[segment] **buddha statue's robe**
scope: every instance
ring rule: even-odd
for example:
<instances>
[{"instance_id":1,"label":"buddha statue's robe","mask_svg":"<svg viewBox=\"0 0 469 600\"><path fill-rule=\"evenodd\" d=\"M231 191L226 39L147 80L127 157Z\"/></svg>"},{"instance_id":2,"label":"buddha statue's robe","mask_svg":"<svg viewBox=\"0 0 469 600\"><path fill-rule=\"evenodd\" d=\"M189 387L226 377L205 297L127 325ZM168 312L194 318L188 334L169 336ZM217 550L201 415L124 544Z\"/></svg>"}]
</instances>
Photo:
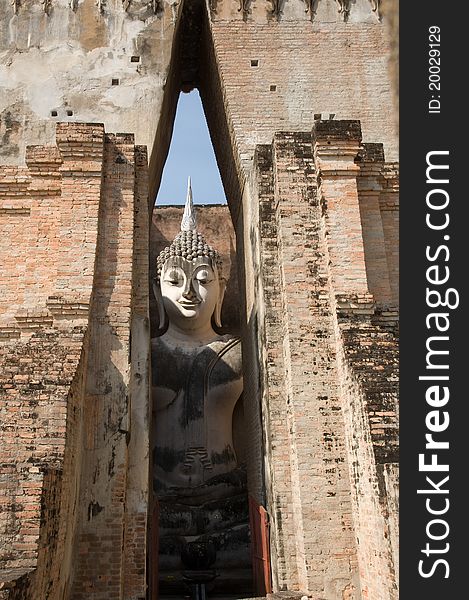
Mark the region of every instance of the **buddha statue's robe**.
<instances>
[{"instance_id":1,"label":"buddha statue's robe","mask_svg":"<svg viewBox=\"0 0 469 600\"><path fill-rule=\"evenodd\" d=\"M240 339L226 334L204 346L175 345L172 341L167 342L164 336L152 340L153 406L153 427L154 437L153 460L153 488L159 498L186 498L193 503L199 497L223 495L223 486L215 483L238 468L233 442L232 425L233 410L242 392L242 372ZM206 490L210 481L212 489L211 495Z\"/></svg>"},{"instance_id":2,"label":"buddha statue's robe","mask_svg":"<svg viewBox=\"0 0 469 600\"><path fill-rule=\"evenodd\" d=\"M238 463L233 441L233 411L243 389L241 346L239 338L224 334L206 345L200 346L177 344L163 336L152 340L153 438L153 488L159 504L160 569L180 567L180 554L185 542L195 539L211 539L218 551L230 549L230 555L245 554L249 544L246 480L245 467Z\"/></svg>"}]
</instances>

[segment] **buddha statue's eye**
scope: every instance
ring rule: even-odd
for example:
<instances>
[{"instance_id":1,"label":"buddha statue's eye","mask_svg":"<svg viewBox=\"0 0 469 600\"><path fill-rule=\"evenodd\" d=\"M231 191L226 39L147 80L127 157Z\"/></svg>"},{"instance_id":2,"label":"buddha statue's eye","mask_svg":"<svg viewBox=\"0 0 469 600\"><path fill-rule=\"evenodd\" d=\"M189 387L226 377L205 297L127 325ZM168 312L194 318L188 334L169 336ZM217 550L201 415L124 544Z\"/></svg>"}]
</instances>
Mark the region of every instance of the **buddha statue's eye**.
<instances>
[{"instance_id":1,"label":"buddha statue's eye","mask_svg":"<svg viewBox=\"0 0 469 600\"><path fill-rule=\"evenodd\" d=\"M173 268L173 269L168 270L164 278L165 281L173 285L177 285L181 283L182 283L183 279L182 273L178 270Z\"/></svg>"},{"instance_id":2,"label":"buddha statue's eye","mask_svg":"<svg viewBox=\"0 0 469 600\"><path fill-rule=\"evenodd\" d=\"M211 273L208 269L200 269L196 274L196 279L199 283L203 284L207 284L213 280L213 277Z\"/></svg>"}]
</instances>

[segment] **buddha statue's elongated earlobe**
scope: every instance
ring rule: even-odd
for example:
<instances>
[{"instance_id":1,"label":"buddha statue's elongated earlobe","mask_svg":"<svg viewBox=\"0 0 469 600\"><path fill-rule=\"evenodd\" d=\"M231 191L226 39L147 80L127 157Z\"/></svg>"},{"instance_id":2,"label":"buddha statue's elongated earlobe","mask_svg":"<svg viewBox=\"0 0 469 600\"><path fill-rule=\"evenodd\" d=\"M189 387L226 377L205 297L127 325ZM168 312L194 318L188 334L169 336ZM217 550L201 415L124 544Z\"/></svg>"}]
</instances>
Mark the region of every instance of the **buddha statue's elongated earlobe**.
<instances>
[{"instance_id":1,"label":"buddha statue's elongated earlobe","mask_svg":"<svg viewBox=\"0 0 469 600\"><path fill-rule=\"evenodd\" d=\"M221 313L224 296L226 288L226 283L224 279L219 279L219 291L218 298L213 317L215 325L220 328L222 327L221 318Z\"/></svg>"},{"instance_id":2,"label":"buddha statue's elongated earlobe","mask_svg":"<svg viewBox=\"0 0 469 600\"><path fill-rule=\"evenodd\" d=\"M166 330L168 323L168 318L164 306L160 285L157 279L155 277L152 281L153 290L155 298L157 303L158 311L158 317L159 321L158 326L158 333L161 334Z\"/></svg>"}]
</instances>

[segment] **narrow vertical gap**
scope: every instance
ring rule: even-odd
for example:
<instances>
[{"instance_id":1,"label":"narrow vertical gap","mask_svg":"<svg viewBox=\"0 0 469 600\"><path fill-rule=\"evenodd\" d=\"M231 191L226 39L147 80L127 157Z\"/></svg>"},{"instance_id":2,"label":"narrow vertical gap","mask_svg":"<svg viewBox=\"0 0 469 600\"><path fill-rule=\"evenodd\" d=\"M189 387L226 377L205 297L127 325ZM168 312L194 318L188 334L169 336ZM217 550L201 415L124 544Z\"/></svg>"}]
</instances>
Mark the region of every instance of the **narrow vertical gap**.
<instances>
[{"instance_id":1,"label":"narrow vertical gap","mask_svg":"<svg viewBox=\"0 0 469 600\"><path fill-rule=\"evenodd\" d=\"M245 183L245 176L240 163L232 133L224 97L221 76L217 63L209 21L209 16L205 20L202 41L200 49L199 90L202 103L215 154L232 219L236 232L242 230L242 196Z\"/></svg>"},{"instance_id":2,"label":"narrow vertical gap","mask_svg":"<svg viewBox=\"0 0 469 600\"><path fill-rule=\"evenodd\" d=\"M186 194L187 178L191 176L194 204L225 204L226 200L217 164L198 89L194 89L189 93L183 93L179 95L176 114L169 152L163 171L161 183L156 201L157 206L184 203Z\"/></svg>"},{"instance_id":3,"label":"narrow vertical gap","mask_svg":"<svg viewBox=\"0 0 469 600\"><path fill-rule=\"evenodd\" d=\"M157 212L176 213L179 207L164 206L184 202L188 174L192 179L195 204L227 203L236 235L237 256L231 243L229 253L238 274L238 285L232 300L234 309L241 315L246 301L243 264L244 256L244 236L242 202L244 178L231 130L223 93L221 77L216 62L206 7L203 0L194 0L182 5L174 43L171 64L166 83L162 110L150 163L150 207L152 211L156 200ZM219 556L222 564L228 561L213 585L219 588L220 599L252 597L252 568L249 550L249 519L233 527L233 550L223 549L226 541L221 543ZM160 543L160 556L166 556L159 564L160 578L160 598L180 597L181 589L177 579L181 574L173 561L173 554ZM229 500L233 503L227 523L227 536L231 541L230 523L236 524L236 511L245 518L240 505L242 494ZM207 242L216 248L220 234L212 217L202 219L210 225L206 235ZM170 244L179 225L173 218L171 228L164 234L166 246ZM150 271L155 273L156 245L151 241ZM238 413L236 417L243 440L246 435L244 420ZM211 163L210 176L205 175L207 165L196 166L205 153L205 161ZM184 155L173 165L173 153L177 153L179 145ZM160 521L168 518L167 507L163 506ZM198 115L197 123L190 122L192 109ZM195 166L191 167L189 158L195 159ZM201 210L209 211L218 207L207 207ZM151 313L156 313L154 300ZM165 360L159 357L160 368ZM221 541L225 533L220 531L219 535ZM183 133L190 136L184 142ZM155 358L159 351L155 343ZM212 518L209 510L205 518ZM204 153L200 150L200 143L205 149ZM166 580L160 577L166 571ZM153 522L153 534L157 528ZM162 227L158 234L164 233Z\"/></svg>"}]
</instances>

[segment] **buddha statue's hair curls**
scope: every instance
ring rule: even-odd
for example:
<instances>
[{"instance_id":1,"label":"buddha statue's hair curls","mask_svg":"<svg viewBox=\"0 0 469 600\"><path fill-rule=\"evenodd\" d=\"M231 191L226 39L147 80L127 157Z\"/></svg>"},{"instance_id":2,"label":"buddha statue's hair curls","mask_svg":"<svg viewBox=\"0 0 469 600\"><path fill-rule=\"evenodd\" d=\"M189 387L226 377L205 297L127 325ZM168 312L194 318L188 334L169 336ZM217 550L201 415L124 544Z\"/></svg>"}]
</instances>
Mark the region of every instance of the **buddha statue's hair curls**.
<instances>
[{"instance_id":1,"label":"buddha statue's hair curls","mask_svg":"<svg viewBox=\"0 0 469 600\"><path fill-rule=\"evenodd\" d=\"M171 245L164 248L159 254L157 258L157 273L156 278L159 283L162 270L165 263L170 257L181 257L190 261L194 261L199 257L205 257L209 258L212 264L216 269L219 277L221 277L222 271L222 262L219 253L211 246L207 243L203 235L194 229L187 231L182 231L176 236Z\"/></svg>"},{"instance_id":2,"label":"buddha statue's hair curls","mask_svg":"<svg viewBox=\"0 0 469 600\"><path fill-rule=\"evenodd\" d=\"M181 223L181 231L174 239L170 246L163 249L157 257L157 274L156 278L159 283L162 270L165 263L170 257L180 257L190 261L194 261L199 257L205 257L209 258L220 279L222 272L222 262L219 253L212 247L208 245L204 237L197 230L197 225L196 216L193 204L192 195L191 181L189 176L186 202L183 217Z\"/></svg>"}]
</instances>

